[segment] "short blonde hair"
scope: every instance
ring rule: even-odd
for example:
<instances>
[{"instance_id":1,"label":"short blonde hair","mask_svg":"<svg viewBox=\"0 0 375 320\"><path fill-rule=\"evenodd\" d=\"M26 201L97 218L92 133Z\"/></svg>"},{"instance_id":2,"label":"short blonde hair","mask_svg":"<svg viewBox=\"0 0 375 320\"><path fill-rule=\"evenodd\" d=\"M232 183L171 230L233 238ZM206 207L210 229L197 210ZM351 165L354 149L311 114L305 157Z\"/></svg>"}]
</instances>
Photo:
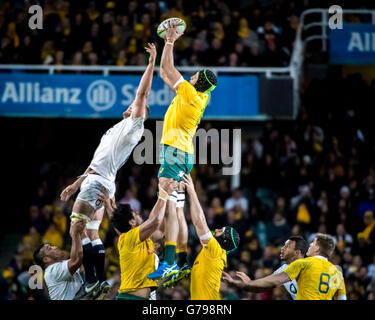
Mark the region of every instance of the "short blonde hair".
<instances>
[{"instance_id":1,"label":"short blonde hair","mask_svg":"<svg viewBox=\"0 0 375 320\"><path fill-rule=\"evenodd\" d=\"M317 233L316 237L315 237L317 245L319 246L320 250L320 254L325 257L328 258L333 254L335 248L335 244L333 238L330 236L326 234L321 233Z\"/></svg>"}]
</instances>

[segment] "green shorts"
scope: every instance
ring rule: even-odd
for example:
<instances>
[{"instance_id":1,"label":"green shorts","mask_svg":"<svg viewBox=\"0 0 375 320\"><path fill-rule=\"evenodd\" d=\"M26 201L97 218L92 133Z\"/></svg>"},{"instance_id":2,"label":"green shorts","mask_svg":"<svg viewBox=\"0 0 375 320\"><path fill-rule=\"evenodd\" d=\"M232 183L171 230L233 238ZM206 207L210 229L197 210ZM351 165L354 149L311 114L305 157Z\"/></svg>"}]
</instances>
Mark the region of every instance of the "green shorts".
<instances>
[{"instance_id":1,"label":"green shorts","mask_svg":"<svg viewBox=\"0 0 375 320\"><path fill-rule=\"evenodd\" d=\"M181 150L168 145L162 145L159 160L161 165L159 170L158 177L162 177L171 178L178 182L183 180L183 176L190 173L194 165L194 154L190 154L185 152Z\"/></svg>"},{"instance_id":2,"label":"green shorts","mask_svg":"<svg viewBox=\"0 0 375 320\"><path fill-rule=\"evenodd\" d=\"M147 298L139 297L137 296L125 293L119 293L115 298L115 300L150 300Z\"/></svg>"}]
</instances>

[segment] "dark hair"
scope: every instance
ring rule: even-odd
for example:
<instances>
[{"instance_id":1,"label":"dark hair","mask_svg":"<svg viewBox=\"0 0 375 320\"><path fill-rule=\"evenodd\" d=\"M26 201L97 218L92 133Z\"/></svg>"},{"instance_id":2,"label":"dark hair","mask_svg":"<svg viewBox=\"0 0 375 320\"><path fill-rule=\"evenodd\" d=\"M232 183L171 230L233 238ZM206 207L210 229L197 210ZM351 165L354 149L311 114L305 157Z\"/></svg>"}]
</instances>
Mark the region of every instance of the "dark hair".
<instances>
[{"instance_id":1,"label":"dark hair","mask_svg":"<svg viewBox=\"0 0 375 320\"><path fill-rule=\"evenodd\" d=\"M295 242L295 250L300 250L302 255L305 256L308 249L308 245L306 240L301 236L292 236L287 239Z\"/></svg>"},{"instance_id":2,"label":"dark hair","mask_svg":"<svg viewBox=\"0 0 375 320\"><path fill-rule=\"evenodd\" d=\"M216 238L222 248L227 251L231 251L237 248L240 242L240 237L238 233L234 228L227 226L226 226L224 231L222 235L221 235Z\"/></svg>"},{"instance_id":3,"label":"dark hair","mask_svg":"<svg viewBox=\"0 0 375 320\"><path fill-rule=\"evenodd\" d=\"M317 245L319 246L320 250L320 254L325 257L328 258L333 254L335 248L335 244L333 238L327 234L317 233L316 237L315 237Z\"/></svg>"},{"instance_id":4,"label":"dark hair","mask_svg":"<svg viewBox=\"0 0 375 320\"><path fill-rule=\"evenodd\" d=\"M111 221L113 225L119 232L123 233L128 232L131 228L129 221L134 218L133 213L129 204L119 204L117 208L114 210L113 215Z\"/></svg>"},{"instance_id":5,"label":"dark hair","mask_svg":"<svg viewBox=\"0 0 375 320\"><path fill-rule=\"evenodd\" d=\"M207 69L203 69L199 71L198 78L195 84L194 85L195 89L200 92L204 92L212 87L212 85L215 86L217 85L217 78L216 76L211 70Z\"/></svg>"},{"instance_id":6,"label":"dark hair","mask_svg":"<svg viewBox=\"0 0 375 320\"><path fill-rule=\"evenodd\" d=\"M43 259L45 257L41 257L40 252L42 248L47 244L45 243L42 244L35 250L33 254L33 258L35 263L43 268L44 268L44 264Z\"/></svg>"}]
</instances>

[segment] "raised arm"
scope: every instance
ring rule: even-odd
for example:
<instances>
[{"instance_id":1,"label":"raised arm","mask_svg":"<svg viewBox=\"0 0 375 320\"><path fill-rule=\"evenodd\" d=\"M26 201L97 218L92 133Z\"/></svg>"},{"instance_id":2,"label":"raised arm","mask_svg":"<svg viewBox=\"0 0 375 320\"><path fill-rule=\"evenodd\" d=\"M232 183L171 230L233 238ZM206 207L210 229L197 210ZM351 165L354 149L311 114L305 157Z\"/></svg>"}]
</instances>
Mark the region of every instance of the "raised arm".
<instances>
[{"instance_id":1,"label":"raised arm","mask_svg":"<svg viewBox=\"0 0 375 320\"><path fill-rule=\"evenodd\" d=\"M164 82L173 90L177 91L178 85L174 87L177 82L182 76L178 70L174 67L173 49L175 41L182 35L176 31L176 25L169 24L166 29L166 33L165 42L162 54L160 65L160 75Z\"/></svg>"},{"instance_id":2,"label":"raised arm","mask_svg":"<svg viewBox=\"0 0 375 320\"><path fill-rule=\"evenodd\" d=\"M279 286L287 282L291 281L288 275L284 272L277 274L273 274L269 276L260 279L254 280L250 280L247 276L246 278L238 272L236 274L240 279L238 280L234 279L227 273L223 272L223 279L226 280L229 284L241 289L252 292L261 292L268 291L275 287Z\"/></svg>"},{"instance_id":3,"label":"raised arm","mask_svg":"<svg viewBox=\"0 0 375 320\"><path fill-rule=\"evenodd\" d=\"M190 207L191 217L192 221L197 233L198 237L200 238L210 232L206 220L205 216L194 188L194 184L189 174L184 177L184 182L185 188L189 196L190 202ZM204 243L208 243L211 238L200 240Z\"/></svg>"},{"instance_id":4,"label":"raised arm","mask_svg":"<svg viewBox=\"0 0 375 320\"><path fill-rule=\"evenodd\" d=\"M151 212L150 213L149 217L146 221L142 223L140 227L139 232L140 241L143 241L152 235L160 226L164 218L166 206L167 201L169 196L177 187L177 182L172 179L164 178L159 178L159 194L158 199Z\"/></svg>"},{"instance_id":5,"label":"raised arm","mask_svg":"<svg viewBox=\"0 0 375 320\"><path fill-rule=\"evenodd\" d=\"M155 45L148 43L148 47L145 47L146 51L150 54L149 61L147 68L142 77L137 90L135 99L133 103L132 114L132 118L137 118L143 116L145 112L147 98L151 89L151 86L153 77L156 54L157 54Z\"/></svg>"},{"instance_id":6,"label":"raised arm","mask_svg":"<svg viewBox=\"0 0 375 320\"><path fill-rule=\"evenodd\" d=\"M74 222L72 224L70 228L70 234L72 238L72 242L70 254L70 258L68 261L68 267L69 273L73 275L79 268L82 265L83 251L81 240L81 235L85 227L85 221L81 220L80 221Z\"/></svg>"}]
</instances>

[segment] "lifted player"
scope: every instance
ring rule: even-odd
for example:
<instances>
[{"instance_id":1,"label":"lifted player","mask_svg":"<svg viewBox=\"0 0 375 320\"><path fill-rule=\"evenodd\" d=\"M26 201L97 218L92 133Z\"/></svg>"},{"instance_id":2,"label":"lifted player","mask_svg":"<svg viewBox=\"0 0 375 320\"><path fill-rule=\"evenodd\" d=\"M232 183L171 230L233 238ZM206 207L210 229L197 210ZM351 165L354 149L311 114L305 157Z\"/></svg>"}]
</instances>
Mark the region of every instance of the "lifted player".
<instances>
[{"instance_id":1,"label":"lifted player","mask_svg":"<svg viewBox=\"0 0 375 320\"><path fill-rule=\"evenodd\" d=\"M177 33L175 25L170 24L166 29L165 43L161 59L160 68L160 75L163 80L176 94L167 111L164 118L163 132L161 143L160 161L161 165L159 170L158 177L172 178L180 183L184 174L189 174L193 167L194 161L194 149L192 141L209 100L211 91L215 89L217 82L215 74L211 71L207 69L202 69L191 77L189 82L184 79L178 70L174 67L173 52L173 48L175 41L179 39L182 34ZM181 200L181 196L176 192L169 199L167 205L165 229L165 258L156 271L148 276L151 279L157 279L165 277L178 270L178 266L175 262L176 247L179 241L179 251L182 257L186 257L187 229L184 215L178 214L176 208L177 201ZM180 265L184 265L184 261L180 260Z\"/></svg>"},{"instance_id":2,"label":"lifted player","mask_svg":"<svg viewBox=\"0 0 375 320\"><path fill-rule=\"evenodd\" d=\"M87 221L86 228L92 244L92 259L95 266L95 271L91 268L87 268L86 273L87 285L86 288L88 293L99 285L109 287L105 280L104 269L104 248L99 236L98 230L104 214L103 202L99 198L102 186L107 189L112 201L114 201L115 187L115 180L117 172L126 162L134 148L142 137L144 129L144 121L148 117L149 111L146 104L148 95L151 89L156 53L156 49L154 44L148 44L146 51L150 54L149 63L141 79L134 101L123 114L124 119L108 130L103 136L91 162L88 168L83 175L78 178L73 184L64 189L61 195L61 200L66 201L80 188L80 191L74 204L71 217L72 221L83 219Z\"/></svg>"}]
</instances>

